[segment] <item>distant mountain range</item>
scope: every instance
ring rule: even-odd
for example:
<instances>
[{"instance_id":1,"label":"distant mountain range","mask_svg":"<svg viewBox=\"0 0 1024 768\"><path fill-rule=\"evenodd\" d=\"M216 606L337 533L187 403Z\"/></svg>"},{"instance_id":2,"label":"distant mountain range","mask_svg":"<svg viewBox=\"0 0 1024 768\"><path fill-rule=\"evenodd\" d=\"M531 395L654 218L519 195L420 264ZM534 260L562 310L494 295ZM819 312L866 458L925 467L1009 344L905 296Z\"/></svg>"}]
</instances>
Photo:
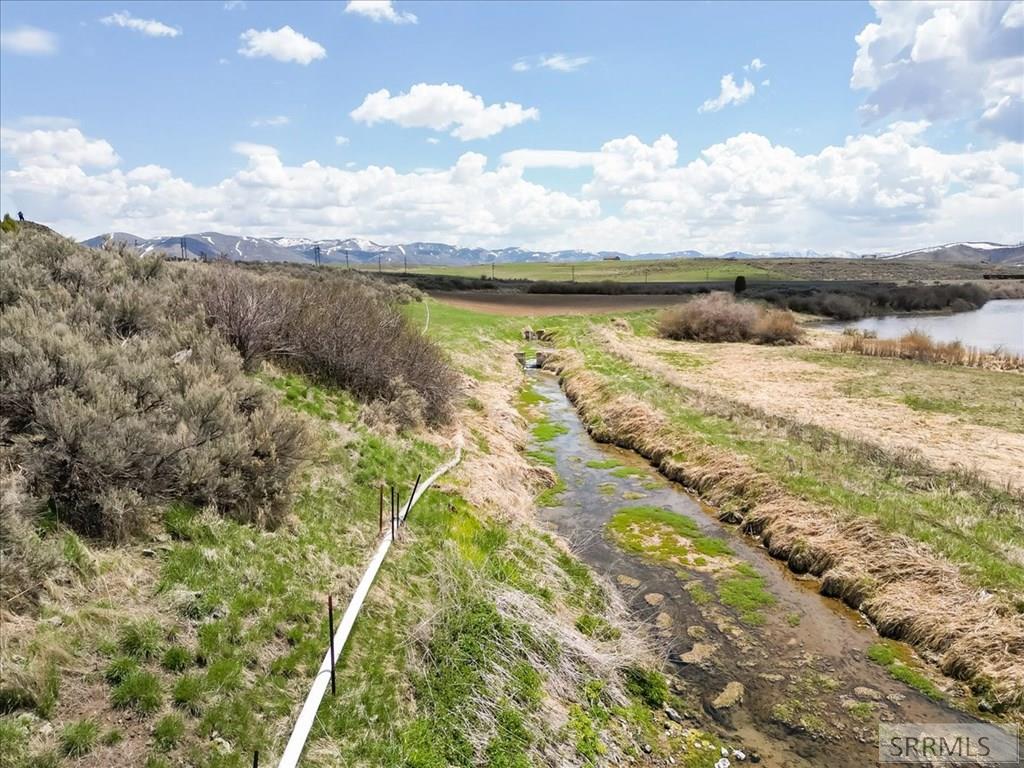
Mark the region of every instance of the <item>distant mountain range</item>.
<instances>
[{"instance_id":1,"label":"distant mountain range","mask_svg":"<svg viewBox=\"0 0 1024 768\"><path fill-rule=\"evenodd\" d=\"M212 259L222 257L245 261L277 261L311 263L318 245L323 263L378 264L385 267L450 266L488 265L496 263L697 258L754 259L763 258L865 258L959 262L985 262L1024 266L1024 244L1008 245L983 242L954 243L899 253L862 255L848 251L822 253L811 250L756 253L733 251L721 254L707 254L693 250L669 252L629 254L619 252L570 250L547 252L514 247L498 249L466 248L440 243L417 242L404 244L383 245L361 238L315 240L306 238L280 237L263 238L243 237L212 232L153 238L142 238L123 231L98 235L82 242L88 247L100 247L109 239L130 244L143 253L156 251L175 257Z\"/></svg>"}]
</instances>

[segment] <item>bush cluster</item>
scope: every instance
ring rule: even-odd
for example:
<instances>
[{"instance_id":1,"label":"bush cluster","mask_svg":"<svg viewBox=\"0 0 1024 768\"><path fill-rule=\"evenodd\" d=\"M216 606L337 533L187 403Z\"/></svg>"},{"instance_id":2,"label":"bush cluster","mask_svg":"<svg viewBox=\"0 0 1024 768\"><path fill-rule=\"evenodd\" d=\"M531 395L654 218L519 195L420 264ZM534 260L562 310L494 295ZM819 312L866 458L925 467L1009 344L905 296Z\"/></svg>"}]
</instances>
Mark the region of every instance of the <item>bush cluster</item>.
<instances>
[{"instance_id":1,"label":"bush cluster","mask_svg":"<svg viewBox=\"0 0 1024 768\"><path fill-rule=\"evenodd\" d=\"M733 295L721 291L697 297L663 312L659 318L659 333L664 337L679 340L693 340L709 342L732 342L753 341L757 343L774 344L796 343L802 334L792 314L785 310L767 308L751 302L737 300Z\"/></svg>"},{"instance_id":2,"label":"bush cluster","mask_svg":"<svg viewBox=\"0 0 1024 768\"><path fill-rule=\"evenodd\" d=\"M447 421L459 388L457 376L440 349L409 324L390 296L363 281L344 278L298 279L272 275L262 276L229 265L211 269L203 284L202 292L207 316L240 353L246 366L251 369L267 358L316 378L347 390L365 401L382 403L391 419L406 426Z\"/></svg>"},{"instance_id":3,"label":"bush cluster","mask_svg":"<svg viewBox=\"0 0 1024 768\"><path fill-rule=\"evenodd\" d=\"M213 508L235 519L269 525L279 522L287 508L290 480L307 452L308 440L301 422L278 406L271 392L245 376L239 356L197 311L196 275L202 266L165 264L158 258L142 258L125 249L90 250L40 227L25 225L0 239L0 409L4 424L0 440L0 467L19 467L27 500L21 510L39 510L85 534L120 541L141 529L153 508L174 501ZM3 509L3 515L29 513Z\"/></svg>"},{"instance_id":4,"label":"bush cluster","mask_svg":"<svg viewBox=\"0 0 1024 768\"><path fill-rule=\"evenodd\" d=\"M868 316L906 312L935 311L965 311L980 308L989 298L989 293L977 284L900 285L876 283L849 283L835 288L815 287L802 288L790 286L785 288L761 289L748 295L794 311L831 317L841 320L853 320Z\"/></svg>"}]
</instances>

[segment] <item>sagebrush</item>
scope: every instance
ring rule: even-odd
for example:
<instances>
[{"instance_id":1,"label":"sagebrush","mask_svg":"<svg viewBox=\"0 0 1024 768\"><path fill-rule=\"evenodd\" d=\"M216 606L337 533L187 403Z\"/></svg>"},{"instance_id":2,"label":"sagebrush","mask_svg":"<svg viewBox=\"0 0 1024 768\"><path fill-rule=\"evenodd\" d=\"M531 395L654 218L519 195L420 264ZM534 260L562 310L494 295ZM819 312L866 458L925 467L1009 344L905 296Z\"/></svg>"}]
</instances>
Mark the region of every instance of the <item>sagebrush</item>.
<instances>
[{"instance_id":1,"label":"sagebrush","mask_svg":"<svg viewBox=\"0 0 1024 768\"><path fill-rule=\"evenodd\" d=\"M235 519L273 525L285 515L292 475L307 454L308 439L300 420L279 408L271 392L243 374L240 356L205 322L198 306L194 265L166 265L157 257L141 257L123 248L92 251L39 226L24 226L0 240L0 411L3 415L0 461L23 474L24 507L88 535L121 540L142 528L152 508L174 501L212 508Z\"/></svg>"},{"instance_id":2,"label":"sagebrush","mask_svg":"<svg viewBox=\"0 0 1024 768\"><path fill-rule=\"evenodd\" d=\"M772 309L750 302L738 300L730 293L717 292L695 298L665 311L659 317L658 326L660 335L670 339L712 342L738 342L749 341L768 344L795 343L803 333L792 314L786 310Z\"/></svg>"}]
</instances>

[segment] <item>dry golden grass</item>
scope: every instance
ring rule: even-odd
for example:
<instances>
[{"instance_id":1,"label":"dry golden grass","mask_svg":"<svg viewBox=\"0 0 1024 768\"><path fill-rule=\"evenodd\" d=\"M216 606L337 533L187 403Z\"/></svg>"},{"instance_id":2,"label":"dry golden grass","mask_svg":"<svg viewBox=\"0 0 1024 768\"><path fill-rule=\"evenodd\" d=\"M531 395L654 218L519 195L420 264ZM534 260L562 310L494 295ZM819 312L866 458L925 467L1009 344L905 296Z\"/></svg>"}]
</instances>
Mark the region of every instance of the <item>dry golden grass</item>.
<instances>
[{"instance_id":1,"label":"dry golden grass","mask_svg":"<svg viewBox=\"0 0 1024 768\"><path fill-rule=\"evenodd\" d=\"M932 363L1004 370L1024 370L1024 356L1007 353L988 353L966 345L959 341L947 342L938 342L922 331L914 330L896 339L881 339L857 332L845 333L837 337L832 347L836 352L848 352L877 357L908 359Z\"/></svg>"},{"instance_id":2,"label":"dry golden grass","mask_svg":"<svg viewBox=\"0 0 1024 768\"><path fill-rule=\"evenodd\" d=\"M559 374L565 389L595 439L633 450L654 463L665 476L698 492L709 504L729 507L729 520L739 522L746 533L759 537L772 556L785 560L793 571L819 576L821 593L838 598L869 617L882 634L911 642L950 675L966 681L1001 707L1019 710L1024 704L1024 617L1006 604L968 585L957 569L923 545L904 536L885 533L869 520L847 518L787 494L774 480L731 453L692 438L668 425L663 416L641 400L611 394L597 376L586 371L580 354L566 350L548 359L547 367Z\"/></svg>"}]
</instances>

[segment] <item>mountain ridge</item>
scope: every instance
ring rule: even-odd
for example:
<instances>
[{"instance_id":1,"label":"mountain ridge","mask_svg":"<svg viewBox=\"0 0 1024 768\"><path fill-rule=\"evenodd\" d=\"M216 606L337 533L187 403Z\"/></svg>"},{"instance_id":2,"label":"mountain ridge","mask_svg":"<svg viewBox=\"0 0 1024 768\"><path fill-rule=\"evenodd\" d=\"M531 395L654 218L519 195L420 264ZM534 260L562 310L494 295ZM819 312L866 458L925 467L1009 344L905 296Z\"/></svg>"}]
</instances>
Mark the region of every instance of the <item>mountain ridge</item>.
<instances>
[{"instance_id":1,"label":"mountain ridge","mask_svg":"<svg viewBox=\"0 0 1024 768\"><path fill-rule=\"evenodd\" d=\"M444 243L418 242L384 245L365 238L247 237L209 231L204 232L153 238L142 238L127 232L104 233L82 241L87 247L100 247L109 239L135 246L144 254L157 251L172 257L207 259L224 257L244 261L276 261L310 263L315 260L315 249L319 246L321 260L325 263L377 264L382 267L411 266L486 266L497 263L593 261L602 260L652 260L690 258L752 259L771 258L868 258L890 260L916 260L950 262L994 263L1009 265L1024 265L1024 243L1010 245L981 241L964 241L893 253L859 254L849 251L819 252L812 250L775 251L755 253L736 251L714 254L691 250L629 254L617 251L591 251L575 249L551 251L527 249L516 246L495 249L456 246Z\"/></svg>"}]
</instances>

